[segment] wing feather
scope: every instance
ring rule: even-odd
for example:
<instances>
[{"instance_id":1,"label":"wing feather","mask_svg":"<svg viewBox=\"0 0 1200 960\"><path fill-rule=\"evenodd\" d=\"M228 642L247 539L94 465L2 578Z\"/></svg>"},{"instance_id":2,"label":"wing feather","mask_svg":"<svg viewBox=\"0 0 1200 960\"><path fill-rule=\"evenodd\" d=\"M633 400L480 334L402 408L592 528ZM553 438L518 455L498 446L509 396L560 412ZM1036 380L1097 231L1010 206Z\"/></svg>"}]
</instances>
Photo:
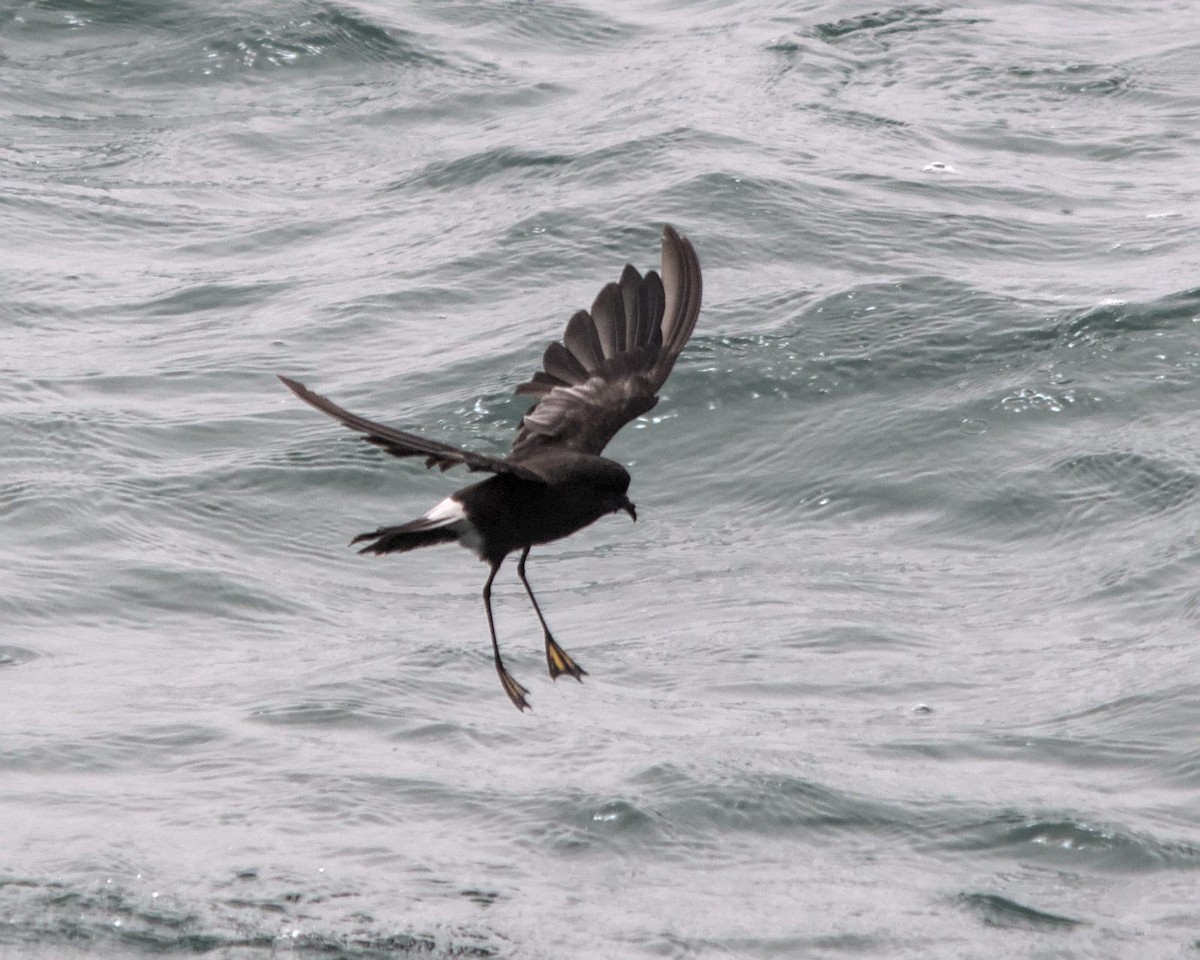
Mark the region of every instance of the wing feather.
<instances>
[{"instance_id":1,"label":"wing feather","mask_svg":"<svg viewBox=\"0 0 1200 960\"><path fill-rule=\"evenodd\" d=\"M543 483L545 478L521 461L551 448L598 455L624 424L655 407L657 395L693 331L701 305L702 283L700 266L691 243L668 225L663 230L661 275L652 270L643 275L626 265L618 283L607 284L596 297L591 312L580 310L570 318L562 340L546 347L541 369L515 391L538 398L522 419L511 453L505 458L485 456L357 416L291 378L278 378L300 398L396 457L423 457L426 466L445 470L462 464L472 471L504 473Z\"/></svg>"},{"instance_id":2,"label":"wing feather","mask_svg":"<svg viewBox=\"0 0 1200 960\"><path fill-rule=\"evenodd\" d=\"M663 244L662 285L665 295L662 329L663 345L659 369L660 383L665 381L693 331L699 312L701 292L701 276L694 254L689 258L683 244Z\"/></svg>"},{"instance_id":3,"label":"wing feather","mask_svg":"<svg viewBox=\"0 0 1200 960\"><path fill-rule=\"evenodd\" d=\"M605 360L611 360L625 351L625 317L623 300L619 286L613 282L605 286L596 297L591 310L592 321L596 329Z\"/></svg>"},{"instance_id":4,"label":"wing feather","mask_svg":"<svg viewBox=\"0 0 1200 960\"><path fill-rule=\"evenodd\" d=\"M539 397L523 418L509 459L517 460L552 446L597 456L621 427L657 404L657 395L693 331L701 304L702 283L699 263L691 243L668 225L663 230L662 275L650 270L644 277L628 265L617 283L610 283L599 292L590 312L580 310L570 318L561 343L553 343L546 351L542 369L516 391Z\"/></svg>"},{"instance_id":5,"label":"wing feather","mask_svg":"<svg viewBox=\"0 0 1200 960\"><path fill-rule=\"evenodd\" d=\"M407 433L353 414L327 398L310 390L298 381L279 375L280 380L302 400L353 430L365 434L364 440L379 446L396 457L423 457L427 468L438 467L444 471L454 466L465 465L469 470L513 474L527 479L545 482L538 474L512 461L474 453L429 438Z\"/></svg>"},{"instance_id":6,"label":"wing feather","mask_svg":"<svg viewBox=\"0 0 1200 960\"><path fill-rule=\"evenodd\" d=\"M588 372L582 363L560 342L554 341L547 347L543 359L543 367L546 374L565 384L577 383L587 378Z\"/></svg>"},{"instance_id":7,"label":"wing feather","mask_svg":"<svg viewBox=\"0 0 1200 960\"><path fill-rule=\"evenodd\" d=\"M587 311L579 310L569 320L562 342L566 348L586 370L589 375L599 370L604 360L603 349L594 323Z\"/></svg>"},{"instance_id":8,"label":"wing feather","mask_svg":"<svg viewBox=\"0 0 1200 960\"><path fill-rule=\"evenodd\" d=\"M622 299L625 319L625 339L622 345L622 350L626 351L634 349L638 342L638 330L640 319L640 293L643 283L643 278L631 264L626 266L622 274L619 285Z\"/></svg>"}]
</instances>

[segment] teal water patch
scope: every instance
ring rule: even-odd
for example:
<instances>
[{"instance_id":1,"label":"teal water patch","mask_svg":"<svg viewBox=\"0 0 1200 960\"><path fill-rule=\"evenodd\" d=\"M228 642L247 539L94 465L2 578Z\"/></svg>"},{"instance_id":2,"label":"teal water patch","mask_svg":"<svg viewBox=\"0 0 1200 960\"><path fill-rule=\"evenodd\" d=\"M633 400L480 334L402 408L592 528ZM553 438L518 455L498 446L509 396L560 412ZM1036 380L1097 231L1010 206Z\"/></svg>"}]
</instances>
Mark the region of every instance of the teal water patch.
<instances>
[{"instance_id":1,"label":"teal water patch","mask_svg":"<svg viewBox=\"0 0 1200 960\"><path fill-rule=\"evenodd\" d=\"M300 2L196 8L51 0L1 13L0 106L8 120L0 160L7 268L0 286L0 823L5 824L2 954L603 957L856 955L882 957L1174 955L1195 942L1196 633L1200 555L1189 520L1196 504L1197 271L1187 119L1200 109L1193 53L1167 10L893 4L864 11L632 4L615 15L569 3L447 3L405 10ZM480 593L487 568L457 547L364 558L347 546L355 533L411 518L477 477L397 461L297 403L274 377L282 372L379 421L493 455L506 452L529 399L513 395L569 319L627 264L656 268L663 221L692 237L704 268L704 311L658 403L605 450L631 470L638 523L602 520L568 541L535 547L529 568L555 634L590 670L582 685L547 676L541 632L510 562L496 581L495 614L506 659L531 692L532 712L518 717L497 689Z\"/></svg>"}]
</instances>

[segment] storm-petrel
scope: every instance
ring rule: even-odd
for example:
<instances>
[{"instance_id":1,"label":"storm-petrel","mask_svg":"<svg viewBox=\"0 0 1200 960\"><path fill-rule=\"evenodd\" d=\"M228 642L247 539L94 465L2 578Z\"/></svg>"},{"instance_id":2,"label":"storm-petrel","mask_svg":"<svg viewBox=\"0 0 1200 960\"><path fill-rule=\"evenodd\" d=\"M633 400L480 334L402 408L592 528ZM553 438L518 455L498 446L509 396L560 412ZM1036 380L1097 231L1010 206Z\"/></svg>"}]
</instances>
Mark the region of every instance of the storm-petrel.
<instances>
[{"instance_id":1,"label":"storm-petrel","mask_svg":"<svg viewBox=\"0 0 1200 960\"><path fill-rule=\"evenodd\" d=\"M301 399L344 424L396 457L424 457L426 467L446 470L459 464L494 476L451 494L418 519L358 535L351 543L367 542L360 552L380 554L457 541L491 566L482 592L498 675L508 696L520 710L527 708L527 689L510 676L501 659L491 608L491 585L506 555L521 550L517 571L543 629L550 677L566 673L579 680L586 672L555 642L526 577L525 566L531 547L566 537L605 515L623 510L636 520L635 506L626 496L631 477L622 465L599 455L622 426L649 411L694 328L701 304L701 270L692 244L668 225L663 230L661 276L650 270L644 277L627 264L618 283L608 283L597 296L590 312L581 309L570 318L561 342L552 342L544 353L541 369L515 391L538 398L523 417L511 450L505 458L478 454L359 417L286 376L279 379Z\"/></svg>"}]
</instances>

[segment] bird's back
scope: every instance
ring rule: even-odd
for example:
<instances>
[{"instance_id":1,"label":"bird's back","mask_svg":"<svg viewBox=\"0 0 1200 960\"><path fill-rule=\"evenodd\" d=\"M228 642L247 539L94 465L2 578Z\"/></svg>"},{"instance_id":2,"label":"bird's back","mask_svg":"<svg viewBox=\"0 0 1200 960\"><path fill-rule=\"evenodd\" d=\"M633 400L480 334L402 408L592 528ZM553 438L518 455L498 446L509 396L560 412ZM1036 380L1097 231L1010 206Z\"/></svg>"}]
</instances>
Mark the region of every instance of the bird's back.
<instances>
[{"instance_id":1,"label":"bird's back","mask_svg":"<svg viewBox=\"0 0 1200 960\"><path fill-rule=\"evenodd\" d=\"M545 482L531 481L512 474L499 474L459 491L454 495L463 505L487 548L479 551L482 558L494 562L511 552L529 546L547 543L570 535L619 508L618 502L629 488L630 476L622 465L606 458L551 449L523 457L521 465L545 478Z\"/></svg>"}]
</instances>

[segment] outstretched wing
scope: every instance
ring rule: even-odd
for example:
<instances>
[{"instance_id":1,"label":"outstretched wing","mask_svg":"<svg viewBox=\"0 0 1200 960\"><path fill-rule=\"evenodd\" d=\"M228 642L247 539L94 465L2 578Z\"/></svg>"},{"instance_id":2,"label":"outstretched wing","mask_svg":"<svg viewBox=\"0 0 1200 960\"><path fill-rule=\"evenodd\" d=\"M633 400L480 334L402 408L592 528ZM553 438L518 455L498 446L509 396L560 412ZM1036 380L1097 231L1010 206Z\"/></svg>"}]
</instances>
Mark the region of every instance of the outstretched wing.
<instances>
[{"instance_id":1,"label":"outstretched wing","mask_svg":"<svg viewBox=\"0 0 1200 960\"><path fill-rule=\"evenodd\" d=\"M700 266L691 243L668 225L663 229L661 277L651 270L644 277L629 264L618 282L603 287L589 312L581 310L571 317L561 342L551 343L544 354L542 367L529 382L519 385L515 392L539 397L522 420L509 458L518 460L549 446L597 456L622 426L651 409L657 401L657 394L692 332L699 312L702 289Z\"/></svg>"},{"instance_id":2,"label":"outstretched wing","mask_svg":"<svg viewBox=\"0 0 1200 960\"><path fill-rule=\"evenodd\" d=\"M403 432L352 413L290 378L279 376L280 380L301 399L312 406L338 420L346 426L366 435L364 439L381 447L396 457L424 457L426 468L438 467L443 471L457 465L466 465L469 470L513 474L529 480L544 482L543 478L517 463L474 453L424 437Z\"/></svg>"}]
</instances>

